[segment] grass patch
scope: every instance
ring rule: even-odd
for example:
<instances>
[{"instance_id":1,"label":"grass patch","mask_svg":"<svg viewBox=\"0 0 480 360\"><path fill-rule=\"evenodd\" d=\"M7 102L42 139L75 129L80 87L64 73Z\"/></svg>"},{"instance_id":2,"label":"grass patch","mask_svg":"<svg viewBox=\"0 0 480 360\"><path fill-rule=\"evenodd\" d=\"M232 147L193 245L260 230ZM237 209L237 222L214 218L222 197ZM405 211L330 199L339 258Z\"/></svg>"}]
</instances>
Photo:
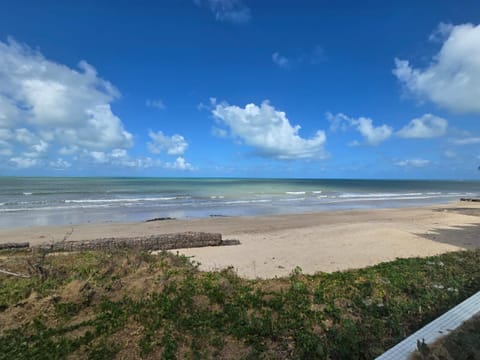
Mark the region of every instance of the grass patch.
<instances>
[{"instance_id":1,"label":"grass patch","mask_svg":"<svg viewBox=\"0 0 480 360\"><path fill-rule=\"evenodd\" d=\"M364 269L325 274L305 275L298 268L287 278L264 280L248 280L240 278L230 269L219 272L201 272L187 258L166 253L155 255L133 251L87 252L44 256L12 252L0 259L0 267L33 275L27 279L13 278L0 275L0 359L62 359L67 357L101 359L116 358L241 358L372 359L419 328L480 289L480 251L456 252L428 258L401 259Z\"/></svg>"}]
</instances>

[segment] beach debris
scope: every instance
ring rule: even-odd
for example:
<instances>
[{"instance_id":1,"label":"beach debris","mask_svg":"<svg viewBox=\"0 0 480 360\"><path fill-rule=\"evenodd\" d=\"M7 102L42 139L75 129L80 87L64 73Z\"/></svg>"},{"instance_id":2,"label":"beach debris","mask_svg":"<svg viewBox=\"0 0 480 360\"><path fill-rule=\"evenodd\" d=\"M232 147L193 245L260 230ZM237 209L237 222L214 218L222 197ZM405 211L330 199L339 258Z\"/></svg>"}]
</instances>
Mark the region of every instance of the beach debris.
<instances>
[{"instance_id":1,"label":"beach debris","mask_svg":"<svg viewBox=\"0 0 480 360\"><path fill-rule=\"evenodd\" d=\"M172 220L176 220L176 218L168 217L156 217L158 218L154 218L146 220L145 222L152 222L159 221Z\"/></svg>"},{"instance_id":2,"label":"beach debris","mask_svg":"<svg viewBox=\"0 0 480 360\"><path fill-rule=\"evenodd\" d=\"M26 278L30 278L30 276L22 274L11 272L6 270L0 269L0 273L12 276Z\"/></svg>"},{"instance_id":3,"label":"beach debris","mask_svg":"<svg viewBox=\"0 0 480 360\"><path fill-rule=\"evenodd\" d=\"M480 202L480 198L461 198L460 201L469 202Z\"/></svg>"},{"instance_id":4,"label":"beach debris","mask_svg":"<svg viewBox=\"0 0 480 360\"><path fill-rule=\"evenodd\" d=\"M168 250L185 248L204 247L210 246L233 245L240 244L232 240L227 240L223 241L221 233L189 232L161 234L142 237L120 238L107 238L91 240L73 241L65 241L39 245L34 247L34 249L50 251L74 251L97 250L128 249L151 250Z\"/></svg>"},{"instance_id":5,"label":"beach debris","mask_svg":"<svg viewBox=\"0 0 480 360\"><path fill-rule=\"evenodd\" d=\"M19 243L0 243L0 250L12 249L27 248L31 245L27 242L21 242Z\"/></svg>"},{"instance_id":6,"label":"beach debris","mask_svg":"<svg viewBox=\"0 0 480 360\"><path fill-rule=\"evenodd\" d=\"M428 357L431 352L427 344L426 344L424 339L420 339L422 340L417 340L417 349L419 352L422 358L428 358Z\"/></svg>"}]
</instances>

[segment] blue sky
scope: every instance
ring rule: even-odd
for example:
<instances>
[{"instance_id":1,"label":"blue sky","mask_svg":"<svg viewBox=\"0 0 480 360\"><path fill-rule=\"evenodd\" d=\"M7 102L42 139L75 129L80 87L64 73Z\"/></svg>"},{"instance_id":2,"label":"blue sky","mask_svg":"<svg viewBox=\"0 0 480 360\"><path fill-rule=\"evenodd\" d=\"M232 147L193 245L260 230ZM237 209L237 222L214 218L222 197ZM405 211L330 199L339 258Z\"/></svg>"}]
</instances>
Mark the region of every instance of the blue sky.
<instances>
[{"instance_id":1,"label":"blue sky","mask_svg":"<svg viewBox=\"0 0 480 360\"><path fill-rule=\"evenodd\" d=\"M174 176L259 177L475 179L479 177L480 151L480 7L479 1L285 1L211 0L114 1L52 1L0 1L0 175L109 176Z\"/></svg>"}]
</instances>

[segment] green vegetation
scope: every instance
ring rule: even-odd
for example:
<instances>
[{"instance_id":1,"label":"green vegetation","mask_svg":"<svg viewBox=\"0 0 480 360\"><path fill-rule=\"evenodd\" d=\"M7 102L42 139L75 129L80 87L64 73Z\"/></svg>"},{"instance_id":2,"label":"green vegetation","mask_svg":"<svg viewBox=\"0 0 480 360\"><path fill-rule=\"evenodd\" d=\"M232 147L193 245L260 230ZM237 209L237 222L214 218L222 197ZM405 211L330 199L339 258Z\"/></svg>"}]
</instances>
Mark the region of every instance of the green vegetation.
<instances>
[{"instance_id":1,"label":"green vegetation","mask_svg":"<svg viewBox=\"0 0 480 360\"><path fill-rule=\"evenodd\" d=\"M48 255L16 251L0 253L0 268L23 274L30 274L31 278L19 278L0 274L0 359L60 359L68 357L98 359L123 358L241 358L372 359L417 329L480 289L480 251L457 252L429 258L402 259L363 269L328 274L304 275L298 267L288 278L265 280L247 280L240 278L230 269L219 272L202 272L187 258L166 253L158 255L129 251L111 253L91 252Z\"/></svg>"}]
</instances>

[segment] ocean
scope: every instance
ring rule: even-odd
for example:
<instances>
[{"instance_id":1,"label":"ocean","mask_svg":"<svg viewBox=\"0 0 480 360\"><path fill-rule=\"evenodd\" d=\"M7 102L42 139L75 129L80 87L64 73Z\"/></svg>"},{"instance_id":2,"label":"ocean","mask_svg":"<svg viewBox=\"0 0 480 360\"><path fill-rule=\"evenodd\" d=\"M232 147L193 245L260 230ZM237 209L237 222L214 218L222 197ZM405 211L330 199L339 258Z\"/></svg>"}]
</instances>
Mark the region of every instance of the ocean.
<instances>
[{"instance_id":1,"label":"ocean","mask_svg":"<svg viewBox=\"0 0 480 360\"><path fill-rule=\"evenodd\" d=\"M0 228L97 223L143 221L157 217L190 218L228 216L248 216L311 212L315 211L404 207L446 203L464 197L480 196L480 181L375 180L309 179L264 179L212 178L56 178L0 177Z\"/></svg>"}]
</instances>

